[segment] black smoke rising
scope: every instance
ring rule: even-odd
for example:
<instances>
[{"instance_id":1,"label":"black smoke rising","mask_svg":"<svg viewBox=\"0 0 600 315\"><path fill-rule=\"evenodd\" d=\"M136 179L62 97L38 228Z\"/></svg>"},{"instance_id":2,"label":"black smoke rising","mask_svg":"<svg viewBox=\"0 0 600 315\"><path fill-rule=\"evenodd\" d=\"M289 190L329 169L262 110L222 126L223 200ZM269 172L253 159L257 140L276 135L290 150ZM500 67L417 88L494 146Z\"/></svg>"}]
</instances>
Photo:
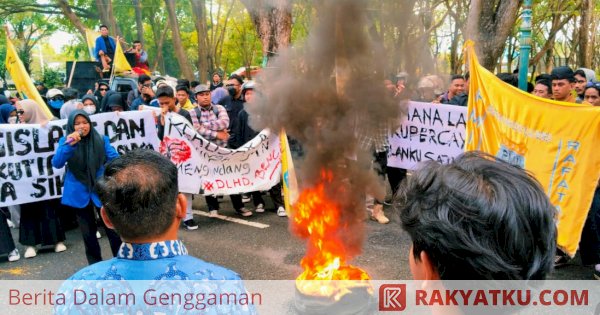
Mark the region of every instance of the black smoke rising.
<instances>
[{"instance_id":1,"label":"black smoke rising","mask_svg":"<svg viewBox=\"0 0 600 315\"><path fill-rule=\"evenodd\" d=\"M357 140L357 134L375 137L379 128L394 125L399 116L400 106L384 88L384 56L380 55L381 50L368 36L366 1L356 0L327 0L315 3L317 14L307 40L301 47L282 51L258 79L258 93L255 106L249 108L252 126L256 131L267 127L275 131L285 128L288 135L300 141L306 153L299 179L302 187L311 187L321 181L320 172L324 169L333 171L333 179L328 185L327 194L341 206L344 212L340 238L347 241L348 259L360 253L364 236L365 202L365 192L382 200L385 194L385 187L371 168L372 148L361 147Z\"/></svg>"}]
</instances>

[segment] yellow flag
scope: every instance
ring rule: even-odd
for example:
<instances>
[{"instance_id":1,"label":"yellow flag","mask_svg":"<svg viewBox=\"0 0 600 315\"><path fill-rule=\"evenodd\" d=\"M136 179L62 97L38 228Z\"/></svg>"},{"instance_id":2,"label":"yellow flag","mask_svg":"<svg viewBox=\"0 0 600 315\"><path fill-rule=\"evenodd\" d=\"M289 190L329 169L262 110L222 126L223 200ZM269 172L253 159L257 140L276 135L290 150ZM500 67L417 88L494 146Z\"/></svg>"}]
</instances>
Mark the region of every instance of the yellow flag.
<instances>
[{"instance_id":1,"label":"yellow flag","mask_svg":"<svg viewBox=\"0 0 600 315\"><path fill-rule=\"evenodd\" d=\"M86 28L85 30L86 40L88 46L88 50L90 55L91 61L96 61L96 57L94 52L95 48L95 41L97 37L101 36L101 34L100 33Z\"/></svg>"},{"instance_id":2,"label":"yellow flag","mask_svg":"<svg viewBox=\"0 0 600 315\"><path fill-rule=\"evenodd\" d=\"M530 171L542 185L553 204L557 209L558 246L572 257L577 250L583 228L600 175L600 107L594 107L589 105L554 101L533 96L503 82L490 72L479 65L472 42L467 42L466 47L469 61L470 77L466 149L483 151Z\"/></svg>"},{"instance_id":3,"label":"yellow flag","mask_svg":"<svg viewBox=\"0 0 600 315\"><path fill-rule=\"evenodd\" d=\"M11 40L7 34L7 43L6 62L5 60L6 67L15 85L17 90L23 99L32 99L39 105L48 119L52 119L53 115L46 105L21 61Z\"/></svg>"},{"instance_id":4,"label":"yellow flag","mask_svg":"<svg viewBox=\"0 0 600 315\"><path fill-rule=\"evenodd\" d=\"M290 149L286 134L283 129L280 133L280 145L281 149L282 169L282 184L284 199L285 208L288 215L291 213L291 206L298 200L299 194L297 180Z\"/></svg>"},{"instance_id":5,"label":"yellow flag","mask_svg":"<svg viewBox=\"0 0 600 315\"><path fill-rule=\"evenodd\" d=\"M115 41L116 43L116 47L113 64L115 74L116 73L121 73L127 71L131 71L132 69L125 56L119 41Z\"/></svg>"}]
</instances>

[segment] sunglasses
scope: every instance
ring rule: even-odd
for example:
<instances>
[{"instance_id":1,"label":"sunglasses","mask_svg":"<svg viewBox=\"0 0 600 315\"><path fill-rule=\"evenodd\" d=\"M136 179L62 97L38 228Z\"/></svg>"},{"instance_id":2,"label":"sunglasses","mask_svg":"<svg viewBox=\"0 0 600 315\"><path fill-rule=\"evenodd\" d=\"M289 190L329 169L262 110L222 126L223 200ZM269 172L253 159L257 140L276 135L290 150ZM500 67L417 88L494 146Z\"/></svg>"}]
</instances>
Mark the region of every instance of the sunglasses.
<instances>
[{"instance_id":1,"label":"sunglasses","mask_svg":"<svg viewBox=\"0 0 600 315\"><path fill-rule=\"evenodd\" d=\"M18 110L16 111L17 115L23 115L24 114L24 110L20 109L22 110Z\"/></svg>"},{"instance_id":2,"label":"sunglasses","mask_svg":"<svg viewBox=\"0 0 600 315\"><path fill-rule=\"evenodd\" d=\"M98 90L103 91L107 91L110 89L106 88L101 88Z\"/></svg>"},{"instance_id":3,"label":"sunglasses","mask_svg":"<svg viewBox=\"0 0 600 315\"><path fill-rule=\"evenodd\" d=\"M56 96L49 99L53 100L51 101L64 100L64 97L60 96Z\"/></svg>"}]
</instances>

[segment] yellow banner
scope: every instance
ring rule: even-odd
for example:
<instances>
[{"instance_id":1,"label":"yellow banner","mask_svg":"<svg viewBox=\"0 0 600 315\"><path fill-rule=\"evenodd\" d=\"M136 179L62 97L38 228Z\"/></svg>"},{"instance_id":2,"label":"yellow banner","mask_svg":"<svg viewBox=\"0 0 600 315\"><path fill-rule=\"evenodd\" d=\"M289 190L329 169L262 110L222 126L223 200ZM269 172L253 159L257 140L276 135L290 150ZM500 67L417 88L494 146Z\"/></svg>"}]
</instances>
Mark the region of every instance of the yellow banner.
<instances>
[{"instance_id":1,"label":"yellow banner","mask_svg":"<svg viewBox=\"0 0 600 315\"><path fill-rule=\"evenodd\" d=\"M289 215L291 214L292 206L297 200L299 196L299 192L298 188L297 179L289 146L286 133L283 129L280 133L280 142L282 165L282 184L284 199L284 203L287 214Z\"/></svg>"},{"instance_id":2,"label":"yellow banner","mask_svg":"<svg viewBox=\"0 0 600 315\"><path fill-rule=\"evenodd\" d=\"M32 99L41 107L48 119L52 119L53 115L46 105L39 93L21 61L13 44L7 34L7 43L6 62L5 60L6 67L15 85L17 90L23 99Z\"/></svg>"},{"instance_id":3,"label":"yellow banner","mask_svg":"<svg viewBox=\"0 0 600 315\"><path fill-rule=\"evenodd\" d=\"M121 73L127 71L131 71L132 69L125 56L121 46L118 40L115 40L116 44L116 46L113 64L115 74L116 73Z\"/></svg>"},{"instance_id":4,"label":"yellow banner","mask_svg":"<svg viewBox=\"0 0 600 315\"><path fill-rule=\"evenodd\" d=\"M88 50L90 55L91 61L96 61L96 57L94 53L95 45L95 41L97 37L101 36L101 34L100 33L86 28L85 30L86 40L88 46Z\"/></svg>"},{"instance_id":5,"label":"yellow banner","mask_svg":"<svg viewBox=\"0 0 600 315\"><path fill-rule=\"evenodd\" d=\"M558 246L572 257L577 250L582 231L600 175L600 108L582 104L559 102L533 96L503 82L486 69L479 65L472 42L468 42L466 46L470 72L470 77L466 150L479 150L490 154L530 171L542 185L553 204L557 209Z\"/></svg>"}]
</instances>

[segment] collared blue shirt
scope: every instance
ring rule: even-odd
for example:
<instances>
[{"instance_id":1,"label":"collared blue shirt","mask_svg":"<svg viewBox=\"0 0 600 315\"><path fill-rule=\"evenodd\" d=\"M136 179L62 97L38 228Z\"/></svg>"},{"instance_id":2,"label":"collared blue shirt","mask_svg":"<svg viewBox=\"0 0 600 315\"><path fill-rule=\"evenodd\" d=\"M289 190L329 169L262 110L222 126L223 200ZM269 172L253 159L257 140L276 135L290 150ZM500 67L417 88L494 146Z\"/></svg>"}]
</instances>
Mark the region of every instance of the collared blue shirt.
<instances>
[{"instance_id":1,"label":"collared blue shirt","mask_svg":"<svg viewBox=\"0 0 600 315\"><path fill-rule=\"evenodd\" d=\"M218 294L224 293L241 296L247 293L239 275L232 271L188 255L187 249L179 239L159 242L140 244L122 243L117 256L112 259L100 262L84 268L73 275L67 280L94 280L92 281L66 281L59 291L65 293L68 302L64 305L55 308L56 313L80 314L88 312L99 313L114 313L126 308L127 314L139 311L145 314L149 311L169 314L184 313L198 313L199 309L186 309L179 305L148 305L148 298L157 296L161 293L193 294L197 300L197 294L202 293L202 297L211 293ZM84 299L84 290L90 297L92 292L112 292L118 293L131 292L135 297L135 303L129 300L127 305L116 305L108 306L88 305ZM213 305L202 310L201 314L255 314L255 306L244 304ZM162 281L164 280L193 280L191 281ZM127 280L151 280L141 282ZM118 280L116 281L98 281L100 280ZM192 306L200 305L194 302Z\"/></svg>"},{"instance_id":2,"label":"collared blue shirt","mask_svg":"<svg viewBox=\"0 0 600 315\"><path fill-rule=\"evenodd\" d=\"M109 260L100 262L84 268L73 275L67 280L241 280L240 276L231 270L209 263L193 256L189 256L186 248L180 240L140 244L122 243L117 256Z\"/></svg>"}]
</instances>

